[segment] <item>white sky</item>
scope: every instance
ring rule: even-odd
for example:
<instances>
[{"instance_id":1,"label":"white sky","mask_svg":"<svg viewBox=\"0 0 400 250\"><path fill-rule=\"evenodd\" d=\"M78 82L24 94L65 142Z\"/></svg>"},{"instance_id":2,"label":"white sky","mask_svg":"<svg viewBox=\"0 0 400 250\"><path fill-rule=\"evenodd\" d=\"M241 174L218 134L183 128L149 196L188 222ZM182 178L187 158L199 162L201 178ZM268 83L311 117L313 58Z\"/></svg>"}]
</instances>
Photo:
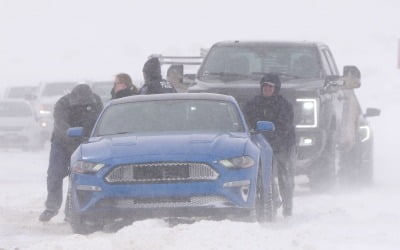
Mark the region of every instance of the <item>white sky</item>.
<instances>
[{"instance_id":1,"label":"white sky","mask_svg":"<svg viewBox=\"0 0 400 250\"><path fill-rule=\"evenodd\" d=\"M110 79L119 72L127 72L135 79L141 79L142 66L148 55L153 53L198 55L200 47L208 47L218 40L243 39L285 39L322 41L330 45L340 68L345 64L355 64L371 73L370 62L364 60L366 54L370 54L373 61L395 68L397 51L397 40L400 36L400 17L400 1L394 0L350 0L326 1L304 0L259 1L255 0L240 1L224 0L220 1L206 0L201 1L175 0L162 1L148 0L143 1L119 0L71 0L67 1L47 0L0 0L0 89L7 85L17 83L26 83L33 84L43 80L55 80ZM372 72L381 70L375 67Z\"/></svg>"}]
</instances>

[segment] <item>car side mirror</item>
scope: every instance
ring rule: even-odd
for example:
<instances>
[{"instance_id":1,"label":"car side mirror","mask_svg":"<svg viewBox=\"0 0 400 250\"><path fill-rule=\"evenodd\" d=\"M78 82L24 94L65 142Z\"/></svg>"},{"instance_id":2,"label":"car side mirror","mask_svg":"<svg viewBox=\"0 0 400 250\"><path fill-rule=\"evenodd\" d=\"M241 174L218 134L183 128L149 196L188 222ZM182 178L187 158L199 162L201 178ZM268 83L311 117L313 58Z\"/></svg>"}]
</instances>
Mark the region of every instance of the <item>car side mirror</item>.
<instances>
[{"instance_id":1,"label":"car side mirror","mask_svg":"<svg viewBox=\"0 0 400 250\"><path fill-rule=\"evenodd\" d=\"M69 128L67 131L67 135L68 137L77 138L81 138L83 135L83 127L72 127L74 128Z\"/></svg>"},{"instance_id":2,"label":"car side mirror","mask_svg":"<svg viewBox=\"0 0 400 250\"><path fill-rule=\"evenodd\" d=\"M370 117L379 116L381 111L379 110L381 109L373 108L367 108L367 109L364 115L366 117Z\"/></svg>"},{"instance_id":3,"label":"car side mirror","mask_svg":"<svg viewBox=\"0 0 400 250\"><path fill-rule=\"evenodd\" d=\"M275 127L273 123L268 121L257 121L256 126L256 130L257 132L270 131L274 131L275 129Z\"/></svg>"},{"instance_id":4,"label":"car side mirror","mask_svg":"<svg viewBox=\"0 0 400 250\"><path fill-rule=\"evenodd\" d=\"M343 71L344 88L349 89L359 88L361 85L361 74L359 69L355 66L351 66L347 65L348 66L344 66Z\"/></svg>"}]
</instances>

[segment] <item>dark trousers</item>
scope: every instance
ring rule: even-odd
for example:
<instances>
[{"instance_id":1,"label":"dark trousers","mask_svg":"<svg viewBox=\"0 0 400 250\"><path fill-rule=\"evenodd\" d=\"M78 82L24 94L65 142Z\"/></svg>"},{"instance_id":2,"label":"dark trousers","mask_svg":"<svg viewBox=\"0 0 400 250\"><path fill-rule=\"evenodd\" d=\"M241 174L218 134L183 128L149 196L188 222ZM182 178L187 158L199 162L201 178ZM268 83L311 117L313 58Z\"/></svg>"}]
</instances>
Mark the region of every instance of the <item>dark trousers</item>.
<instances>
[{"instance_id":1,"label":"dark trousers","mask_svg":"<svg viewBox=\"0 0 400 250\"><path fill-rule=\"evenodd\" d=\"M293 146L286 150L275 152L274 151L273 160L274 183L274 199L275 203L280 203L280 197L282 200L283 210L291 211L293 207L293 194L295 185L294 178L294 166L296 158L296 148L297 147ZM278 186L275 181L276 177L278 180ZM278 190L277 186L279 187L279 196L278 194Z\"/></svg>"},{"instance_id":2,"label":"dark trousers","mask_svg":"<svg viewBox=\"0 0 400 250\"><path fill-rule=\"evenodd\" d=\"M62 144L53 142L51 145L49 160L49 164L47 174L47 189L48 193L47 198L45 205L46 209L54 211L58 211L61 206L63 198L63 180L69 173L69 169L71 153L64 148Z\"/></svg>"}]
</instances>

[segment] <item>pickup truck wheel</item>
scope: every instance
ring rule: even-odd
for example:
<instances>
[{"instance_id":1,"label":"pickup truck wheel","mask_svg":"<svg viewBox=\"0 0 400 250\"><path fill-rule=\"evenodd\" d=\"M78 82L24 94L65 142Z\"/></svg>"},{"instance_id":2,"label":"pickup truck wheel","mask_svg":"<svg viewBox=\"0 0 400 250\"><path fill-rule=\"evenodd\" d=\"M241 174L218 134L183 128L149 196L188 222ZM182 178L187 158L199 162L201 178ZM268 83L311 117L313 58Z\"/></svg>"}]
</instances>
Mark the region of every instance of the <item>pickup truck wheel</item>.
<instances>
[{"instance_id":1,"label":"pickup truck wheel","mask_svg":"<svg viewBox=\"0 0 400 250\"><path fill-rule=\"evenodd\" d=\"M335 185L336 179L336 155L337 157L336 141L332 132L329 139L328 139L326 147L320 158L317 163L313 166L309 175L311 189L318 191L325 191L331 188Z\"/></svg>"},{"instance_id":2,"label":"pickup truck wheel","mask_svg":"<svg viewBox=\"0 0 400 250\"><path fill-rule=\"evenodd\" d=\"M371 185L373 182L373 152L372 147L362 150L362 145L358 144L350 151L346 153L342 153L341 158L339 175L341 184L348 185Z\"/></svg>"}]
</instances>

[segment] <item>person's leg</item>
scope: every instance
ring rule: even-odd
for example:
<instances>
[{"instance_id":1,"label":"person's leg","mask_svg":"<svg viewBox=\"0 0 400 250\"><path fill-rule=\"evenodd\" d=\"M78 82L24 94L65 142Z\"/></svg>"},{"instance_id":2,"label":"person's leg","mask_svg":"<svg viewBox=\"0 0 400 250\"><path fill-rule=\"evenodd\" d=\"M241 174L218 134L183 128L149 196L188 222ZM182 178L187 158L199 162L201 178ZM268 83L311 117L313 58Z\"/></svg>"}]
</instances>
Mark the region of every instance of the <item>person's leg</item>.
<instances>
[{"instance_id":1,"label":"person's leg","mask_svg":"<svg viewBox=\"0 0 400 250\"><path fill-rule=\"evenodd\" d=\"M62 203L63 189L63 179L68 175L68 171L69 159L68 155L62 146L56 143L52 143L50 153L49 161L49 165L47 173L47 189L48 193L47 198L45 204L46 209L39 218L39 220L44 221L48 221L57 214L60 207Z\"/></svg>"},{"instance_id":2,"label":"person's leg","mask_svg":"<svg viewBox=\"0 0 400 250\"><path fill-rule=\"evenodd\" d=\"M278 168L278 178L279 190L282 198L283 206L283 216L289 216L292 214L293 204L294 179L294 169L295 151L293 147L287 151L280 152L276 154L276 156L278 163L277 170Z\"/></svg>"},{"instance_id":3,"label":"person's leg","mask_svg":"<svg viewBox=\"0 0 400 250\"><path fill-rule=\"evenodd\" d=\"M278 161L274 154L272 164L273 162L273 168L272 189L273 201L273 205L275 212L282 206L282 201L280 196L280 192L278 188L277 177L278 179Z\"/></svg>"}]
</instances>

